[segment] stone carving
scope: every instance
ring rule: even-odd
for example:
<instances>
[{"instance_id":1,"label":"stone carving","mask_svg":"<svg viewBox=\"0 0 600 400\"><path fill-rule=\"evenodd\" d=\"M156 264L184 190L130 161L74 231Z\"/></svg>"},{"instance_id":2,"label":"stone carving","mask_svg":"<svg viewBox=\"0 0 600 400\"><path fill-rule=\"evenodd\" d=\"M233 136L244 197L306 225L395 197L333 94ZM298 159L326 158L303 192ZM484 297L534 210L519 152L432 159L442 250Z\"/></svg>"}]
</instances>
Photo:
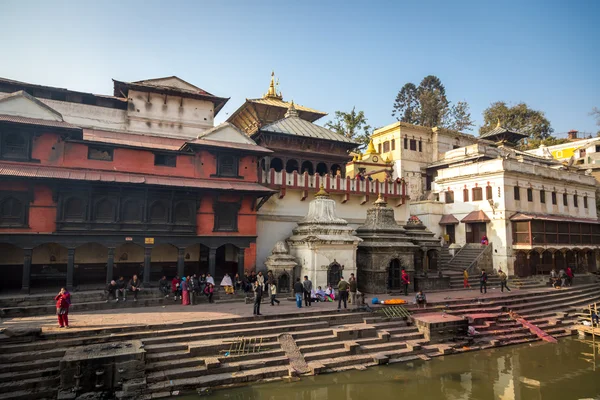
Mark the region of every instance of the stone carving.
<instances>
[{"instance_id":1,"label":"stone carving","mask_svg":"<svg viewBox=\"0 0 600 400\"><path fill-rule=\"evenodd\" d=\"M295 257L289 254L289 250L288 247L284 241L278 241L275 245L270 255L265 262L267 269L271 271L277 283L278 291L281 293L291 293L294 279L298 275L297 268L298 264Z\"/></svg>"}]
</instances>

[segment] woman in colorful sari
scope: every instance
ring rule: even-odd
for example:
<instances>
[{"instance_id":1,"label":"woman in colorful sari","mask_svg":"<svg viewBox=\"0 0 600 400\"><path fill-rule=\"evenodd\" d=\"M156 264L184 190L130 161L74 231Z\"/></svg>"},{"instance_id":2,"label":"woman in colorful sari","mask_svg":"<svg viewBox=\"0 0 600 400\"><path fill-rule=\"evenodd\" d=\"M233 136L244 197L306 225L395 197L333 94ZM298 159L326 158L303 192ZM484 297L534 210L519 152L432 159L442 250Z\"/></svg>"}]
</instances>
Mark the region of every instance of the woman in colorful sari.
<instances>
[{"instance_id":1,"label":"woman in colorful sari","mask_svg":"<svg viewBox=\"0 0 600 400\"><path fill-rule=\"evenodd\" d=\"M182 299L182 304L185 305L190 305L189 289L188 282L189 276L187 279L186 277L182 277L180 287L181 285Z\"/></svg>"},{"instance_id":2,"label":"woman in colorful sari","mask_svg":"<svg viewBox=\"0 0 600 400\"><path fill-rule=\"evenodd\" d=\"M221 282L220 286L224 287L226 294L234 294L233 283L231 277L226 273Z\"/></svg>"},{"instance_id":3,"label":"woman in colorful sari","mask_svg":"<svg viewBox=\"0 0 600 400\"><path fill-rule=\"evenodd\" d=\"M57 313L58 320L60 328L69 328L68 313L69 307L71 303L70 298L70 294L65 288L61 288L59 294L55 297Z\"/></svg>"}]
</instances>

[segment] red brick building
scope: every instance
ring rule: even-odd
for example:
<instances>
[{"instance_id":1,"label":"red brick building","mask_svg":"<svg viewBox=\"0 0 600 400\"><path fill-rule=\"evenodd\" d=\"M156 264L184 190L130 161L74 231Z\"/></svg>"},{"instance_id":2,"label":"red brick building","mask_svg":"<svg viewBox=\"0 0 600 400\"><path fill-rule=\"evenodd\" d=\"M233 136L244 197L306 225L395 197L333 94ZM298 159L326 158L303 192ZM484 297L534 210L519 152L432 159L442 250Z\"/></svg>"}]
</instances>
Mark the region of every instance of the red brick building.
<instances>
[{"instance_id":1,"label":"red brick building","mask_svg":"<svg viewBox=\"0 0 600 400\"><path fill-rule=\"evenodd\" d=\"M206 273L219 277L255 268L256 226L256 209L261 200L270 196L271 191L258 183L258 158L270 154L229 123L210 129L214 116L226 101L176 78L129 83L115 81L115 96L102 96L0 79L0 251L1 289L20 288L24 291L45 286L98 287L115 277L141 274L145 283L155 281L163 275Z\"/></svg>"}]
</instances>

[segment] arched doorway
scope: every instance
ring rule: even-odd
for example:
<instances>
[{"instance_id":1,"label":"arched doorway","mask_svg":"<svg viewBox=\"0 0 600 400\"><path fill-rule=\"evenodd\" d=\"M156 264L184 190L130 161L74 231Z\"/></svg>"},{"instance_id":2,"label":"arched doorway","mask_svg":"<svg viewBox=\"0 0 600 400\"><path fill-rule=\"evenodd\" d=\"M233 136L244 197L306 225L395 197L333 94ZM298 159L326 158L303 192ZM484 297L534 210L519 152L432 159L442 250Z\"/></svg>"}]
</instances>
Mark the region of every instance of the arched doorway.
<instances>
[{"instance_id":1,"label":"arched doorway","mask_svg":"<svg viewBox=\"0 0 600 400\"><path fill-rule=\"evenodd\" d=\"M438 267L438 252L435 250L429 250L427 253L427 261L428 271L437 271Z\"/></svg>"},{"instance_id":2,"label":"arched doorway","mask_svg":"<svg viewBox=\"0 0 600 400\"><path fill-rule=\"evenodd\" d=\"M577 265L575 252L571 250L569 250L565 253L565 257L566 267L571 267L573 271L577 271Z\"/></svg>"},{"instance_id":3,"label":"arched doorway","mask_svg":"<svg viewBox=\"0 0 600 400\"><path fill-rule=\"evenodd\" d=\"M106 273L108 253L108 248L98 243L93 242L80 245L75 249L74 258L74 272L73 279L74 285L86 290L95 289L103 289L106 281Z\"/></svg>"},{"instance_id":4,"label":"arched doorway","mask_svg":"<svg viewBox=\"0 0 600 400\"><path fill-rule=\"evenodd\" d=\"M52 288L61 287L66 285L68 252L67 248L56 243L45 243L34 248L32 252L32 260L30 284L30 288Z\"/></svg>"},{"instance_id":5,"label":"arched doorway","mask_svg":"<svg viewBox=\"0 0 600 400\"><path fill-rule=\"evenodd\" d=\"M554 254L555 267L558 273L561 269L566 269L566 262L564 254L560 251L556 251Z\"/></svg>"},{"instance_id":6,"label":"arched doorway","mask_svg":"<svg viewBox=\"0 0 600 400\"><path fill-rule=\"evenodd\" d=\"M24 250L11 244L4 243L0 243L0 268L2 279L0 279L0 291L17 289L21 289L22 285L22 280L24 257Z\"/></svg>"},{"instance_id":7,"label":"arched doorway","mask_svg":"<svg viewBox=\"0 0 600 400\"><path fill-rule=\"evenodd\" d=\"M414 253L414 255L415 275L420 274L423 272L423 268L424 254L423 250L419 249Z\"/></svg>"},{"instance_id":8,"label":"arched doorway","mask_svg":"<svg viewBox=\"0 0 600 400\"><path fill-rule=\"evenodd\" d=\"M327 283L328 285L332 285L333 287L337 287L337 284L340 282L342 274L342 270L341 265L334 260L334 262L330 264L328 268Z\"/></svg>"},{"instance_id":9,"label":"arched doorway","mask_svg":"<svg viewBox=\"0 0 600 400\"><path fill-rule=\"evenodd\" d=\"M274 169L276 173L282 171L283 167L283 163L281 159L279 158L272 158L270 164L270 169Z\"/></svg>"},{"instance_id":10,"label":"arched doorway","mask_svg":"<svg viewBox=\"0 0 600 400\"><path fill-rule=\"evenodd\" d=\"M322 162L321 162L317 164L316 169L316 173L320 175L326 175L328 172L328 168L326 164Z\"/></svg>"},{"instance_id":11,"label":"arched doorway","mask_svg":"<svg viewBox=\"0 0 600 400\"><path fill-rule=\"evenodd\" d=\"M301 169L301 173L307 172L309 175L313 175L314 174L314 170L312 162L308 161L304 161L302 164Z\"/></svg>"},{"instance_id":12,"label":"arched doorway","mask_svg":"<svg viewBox=\"0 0 600 400\"><path fill-rule=\"evenodd\" d=\"M278 286L277 288L280 293L288 293L291 291L290 286L290 276L286 273L284 272L279 276L278 281Z\"/></svg>"},{"instance_id":13,"label":"arched doorway","mask_svg":"<svg viewBox=\"0 0 600 400\"><path fill-rule=\"evenodd\" d=\"M391 260L389 264L388 271L388 290L401 290L401 271L402 269L400 260L396 258Z\"/></svg>"},{"instance_id":14,"label":"arched doorway","mask_svg":"<svg viewBox=\"0 0 600 400\"><path fill-rule=\"evenodd\" d=\"M596 256L595 252L592 250L590 250L586 252L587 266L587 272L597 272Z\"/></svg>"},{"instance_id":15,"label":"arched doorway","mask_svg":"<svg viewBox=\"0 0 600 400\"><path fill-rule=\"evenodd\" d=\"M218 286L220 283L220 281L226 273L233 279L238 270L238 255L239 249L235 246L231 244L226 244L219 247L216 251L216 259L215 282Z\"/></svg>"},{"instance_id":16,"label":"arched doorway","mask_svg":"<svg viewBox=\"0 0 600 400\"><path fill-rule=\"evenodd\" d=\"M152 282L156 281L164 275L169 276L174 276L177 272L177 268L178 250L176 246L164 243L156 245L152 248L151 255L150 280ZM143 272L143 262L141 268Z\"/></svg>"},{"instance_id":17,"label":"arched doorway","mask_svg":"<svg viewBox=\"0 0 600 400\"><path fill-rule=\"evenodd\" d=\"M298 161L294 159L291 159L287 161L286 166L286 172L289 173L293 173L293 171L299 171L299 168Z\"/></svg>"},{"instance_id":18,"label":"arched doorway","mask_svg":"<svg viewBox=\"0 0 600 400\"><path fill-rule=\"evenodd\" d=\"M516 276L520 277L524 277L528 276L530 271L527 260L527 255L524 251L520 251L516 253L516 258L514 266L514 272Z\"/></svg>"},{"instance_id":19,"label":"arched doorway","mask_svg":"<svg viewBox=\"0 0 600 400\"><path fill-rule=\"evenodd\" d=\"M540 269L543 273L549 273L554 267L554 263L553 256L551 252L547 250L545 250L542 254L541 258L541 262Z\"/></svg>"},{"instance_id":20,"label":"arched doorway","mask_svg":"<svg viewBox=\"0 0 600 400\"><path fill-rule=\"evenodd\" d=\"M531 275L537 275L539 270L540 264L540 255L537 251L532 251L529 255L529 261L530 271Z\"/></svg>"},{"instance_id":21,"label":"arched doorway","mask_svg":"<svg viewBox=\"0 0 600 400\"><path fill-rule=\"evenodd\" d=\"M199 276L202 274L207 274L209 269L209 248L202 244L195 244L185 248L184 253L184 275L189 276L196 274Z\"/></svg>"},{"instance_id":22,"label":"arched doorway","mask_svg":"<svg viewBox=\"0 0 600 400\"><path fill-rule=\"evenodd\" d=\"M113 277L116 281L122 275L127 282L135 274L143 274L144 254L144 248L141 246L134 243L125 243L115 248L114 260ZM139 276L140 280L143 276Z\"/></svg>"}]
</instances>

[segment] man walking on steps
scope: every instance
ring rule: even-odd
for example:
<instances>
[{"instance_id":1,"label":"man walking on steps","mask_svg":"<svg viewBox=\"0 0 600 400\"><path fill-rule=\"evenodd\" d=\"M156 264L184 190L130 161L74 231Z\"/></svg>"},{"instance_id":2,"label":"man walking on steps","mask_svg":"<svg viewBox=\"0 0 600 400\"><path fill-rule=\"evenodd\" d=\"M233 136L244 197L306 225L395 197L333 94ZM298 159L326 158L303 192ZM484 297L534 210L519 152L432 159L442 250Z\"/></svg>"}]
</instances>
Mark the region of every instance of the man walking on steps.
<instances>
[{"instance_id":1,"label":"man walking on steps","mask_svg":"<svg viewBox=\"0 0 600 400\"><path fill-rule=\"evenodd\" d=\"M504 287L509 292L511 291L509 287L508 289L507 282L507 275L501 270L498 271L501 285L501 292L504 292Z\"/></svg>"},{"instance_id":2,"label":"man walking on steps","mask_svg":"<svg viewBox=\"0 0 600 400\"><path fill-rule=\"evenodd\" d=\"M356 308L357 304L357 282L355 277L353 273L350 275L349 282L349 290L350 296L349 303L355 306Z\"/></svg>"},{"instance_id":3,"label":"man walking on steps","mask_svg":"<svg viewBox=\"0 0 600 400\"><path fill-rule=\"evenodd\" d=\"M304 298L305 306L310 308L311 304L312 283L308 278L308 276L304 276L303 287Z\"/></svg>"},{"instance_id":4,"label":"man walking on steps","mask_svg":"<svg viewBox=\"0 0 600 400\"><path fill-rule=\"evenodd\" d=\"M342 309L341 308L342 300L344 304L344 309L347 309L347 305L348 295L349 285L347 281L345 281L343 275L338 285L339 296L338 305L338 310Z\"/></svg>"},{"instance_id":5,"label":"man walking on steps","mask_svg":"<svg viewBox=\"0 0 600 400\"><path fill-rule=\"evenodd\" d=\"M401 280L404 292L404 296L408 296L408 288L410 284L410 279L408 274L405 269L402 269L401 274Z\"/></svg>"},{"instance_id":6,"label":"man walking on steps","mask_svg":"<svg viewBox=\"0 0 600 400\"><path fill-rule=\"evenodd\" d=\"M485 294L483 293L487 294L487 274L484 269L481 271L480 282L480 293Z\"/></svg>"},{"instance_id":7,"label":"man walking on steps","mask_svg":"<svg viewBox=\"0 0 600 400\"><path fill-rule=\"evenodd\" d=\"M254 293L255 297L253 315L257 316L261 315L260 311L260 307L262 299L263 291L263 286L257 281L254 285Z\"/></svg>"},{"instance_id":8,"label":"man walking on steps","mask_svg":"<svg viewBox=\"0 0 600 400\"><path fill-rule=\"evenodd\" d=\"M302 283L300 282L300 278L296 278L296 281L294 285L294 292L296 300L296 304L298 308L302 308L302 297L304 292L304 288Z\"/></svg>"}]
</instances>

